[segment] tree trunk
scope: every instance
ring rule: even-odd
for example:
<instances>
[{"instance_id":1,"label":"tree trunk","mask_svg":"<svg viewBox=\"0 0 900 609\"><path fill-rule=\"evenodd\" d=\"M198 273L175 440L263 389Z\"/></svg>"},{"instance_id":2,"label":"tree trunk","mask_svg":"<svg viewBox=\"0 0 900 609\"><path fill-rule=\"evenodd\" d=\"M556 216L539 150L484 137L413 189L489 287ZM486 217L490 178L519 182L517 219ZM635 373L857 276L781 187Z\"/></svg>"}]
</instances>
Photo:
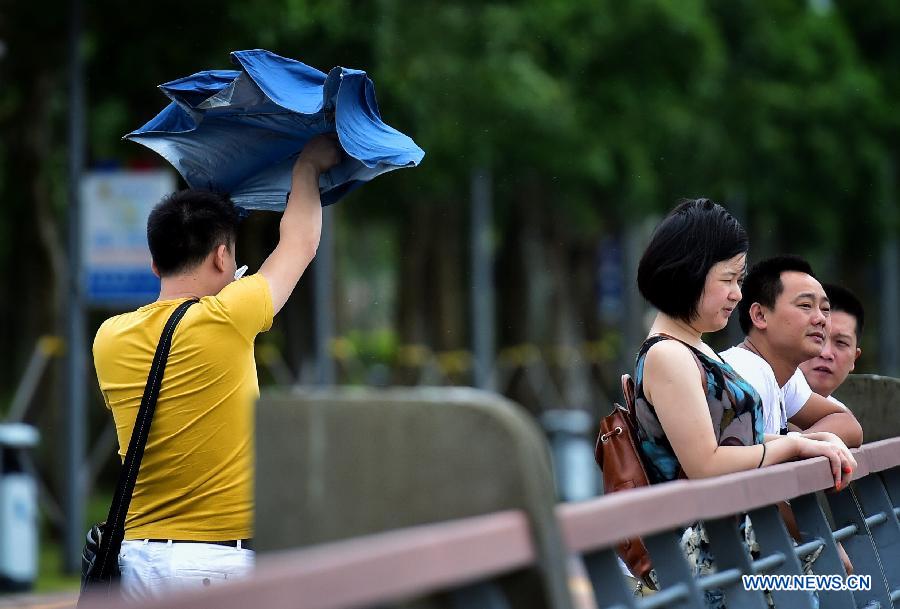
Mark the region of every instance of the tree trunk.
<instances>
[{"instance_id":1,"label":"tree trunk","mask_svg":"<svg viewBox=\"0 0 900 609\"><path fill-rule=\"evenodd\" d=\"M394 382L401 384L417 384L422 377L422 368L425 364L428 331L425 314L425 305L430 279L427 275L429 247L433 239L431 222L432 204L426 200L409 203L400 233L402 241L399 251L398 269L399 269L396 325L400 350L395 368Z\"/></svg>"},{"instance_id":2,"label":"tree trunk","mask_svg":"<svg viewBox=\"0 0 900 609\"><path fill-rule=\"evenodd\" d=\"M571 256L571 240L558 216L548 207L547 223L552 229L547 243L549 275L553 282L549 310L552 314L552 325L547 337L550 348L554 351L557 374L564 403L558 404L556 408L589 408L591 402L590 371L584 359L583 350L586 339L584 320L585 316L578 306L578 279L586 271L570 264Z\"/></svg>"},{"instance_id":3,"label":"tree trunk","mask_svg":"<svg viewBox=\"0 0 900 609\"><path fill-rule=\"evenodd\" d=\"M429 315L425 318L432 322L430 342L435 350L442 351L464 349L469 345L467 326L465 326L467 285L463 283L463 269L468 268L462 252L463 239L468 239L468 231L463 230L461 207L458 203L441 203L432 216L434 238L429 253L429 266L431 270L425 284L430 292L428 305Z\"/></svg>"}]
</instances>

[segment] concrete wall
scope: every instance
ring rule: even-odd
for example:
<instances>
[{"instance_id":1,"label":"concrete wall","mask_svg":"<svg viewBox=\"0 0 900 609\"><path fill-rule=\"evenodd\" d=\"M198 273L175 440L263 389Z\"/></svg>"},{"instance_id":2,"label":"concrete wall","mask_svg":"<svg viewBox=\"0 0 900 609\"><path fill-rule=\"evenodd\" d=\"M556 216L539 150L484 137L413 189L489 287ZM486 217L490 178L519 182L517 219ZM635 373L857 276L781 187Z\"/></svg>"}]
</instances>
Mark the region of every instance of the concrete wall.
<instances>
[{"instance_id":1,"label":"concrete wall","mask_svg":"<svg viewBox=\"0 0 900 609\"><path fill-rule=\"evenodd\" d=\"M835 397L841 401L855 414L863 428L865 442L867 443L900 436L900 379L875 375L854 375L850 376L835 393Z\"/></svg>"},{"instance_id":2,"label":"concrete wall","mask_svg":"<svg viewBox=\"0 0 900 609\"><path fill-rule=\"evenodd\" d=\"M529 578L519 578L510 585L520 590L519 598L545 598L551 607L566 607L569 597L565 588L565 557L554 509L556 498L547 443L533 420L522 408L496 394L465 388L428 388L352 389L343 388L292 393L264 393L257 407L256 451L257 457L255 543L263 551L306 546L399 528L516 508L526 511L533 526L540 570Z\"/></svg>"}]
</instances>

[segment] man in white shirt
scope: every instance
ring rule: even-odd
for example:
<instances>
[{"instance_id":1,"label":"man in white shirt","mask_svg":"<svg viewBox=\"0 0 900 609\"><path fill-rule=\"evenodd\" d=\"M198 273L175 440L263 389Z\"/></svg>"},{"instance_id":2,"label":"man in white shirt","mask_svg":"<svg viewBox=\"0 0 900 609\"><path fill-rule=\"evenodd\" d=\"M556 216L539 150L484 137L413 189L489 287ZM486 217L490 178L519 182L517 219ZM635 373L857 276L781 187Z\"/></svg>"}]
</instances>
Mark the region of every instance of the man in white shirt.
<instances>
[{"instance_id":1,"label":"man in white shirt","mask_svg":"<svg viewBox=\"0 0 900 609\"><path fill-rule=\"evenodd\" d=\"M746 337L742 343L722 353L722 357L757 390L762 400L767 434L785 434L788 421L808 433L821 434L820 439L834 440L832 433L851 448L862 444L862 429L854 416L841 406L812 391L798 365L821 354L825 346L829 324L830 307L828 297L806 261L794 256L778 256L757 263L749 272L742 286L743 297L739 304L739 320Z\"/></svg>"},{"instance_id":2,"label":"man in white shirt","mask_svg":"<svg viewBox=\"0 0 900 609\"><path fill-rule=\"evenodd\" d=\"M825 346L820 355L801 364L800 368L813 391L839 404L832 394L855 368L855 363L861 354L859 343L864 323L864 310L861 303L852 292L843 287L825 283L824 288L831 304L831 329L828 335Z\"/></svg>"}]
</instances>

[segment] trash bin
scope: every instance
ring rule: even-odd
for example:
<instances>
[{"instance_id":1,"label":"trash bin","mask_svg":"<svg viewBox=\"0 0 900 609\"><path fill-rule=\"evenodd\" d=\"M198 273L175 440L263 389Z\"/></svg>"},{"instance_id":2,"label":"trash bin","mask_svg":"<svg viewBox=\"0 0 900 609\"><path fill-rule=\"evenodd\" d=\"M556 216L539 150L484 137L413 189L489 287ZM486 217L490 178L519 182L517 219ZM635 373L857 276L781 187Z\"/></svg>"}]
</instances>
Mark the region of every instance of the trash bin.
<instances>
[{"instance_id":1,"label":"trash bin","mask_svg":"<svg viewBox=\"0 0 900 609\"><path fill-rule=\"evenodd\" d=\"M555 409L544 412L540 417L540 423L549 440L559 498L563 501L582 501L601 494L602 486L599 469L594 459L595 424L591 415L583 410L571 410Z\"/></svg>"},{"instance_id":2,"label":"trash bin","mask_svg":"<svg viewBox=\"0 0 900 609\"><path fill-rule=\"evenodd\" d=\"M37 575L38 551L37 512L37 488L35 480L25 467L26 452L36 446L40 435L34 427L19 423L0 424L0 591L23 591L31 588Z\"/></svg>"}]
</instances>

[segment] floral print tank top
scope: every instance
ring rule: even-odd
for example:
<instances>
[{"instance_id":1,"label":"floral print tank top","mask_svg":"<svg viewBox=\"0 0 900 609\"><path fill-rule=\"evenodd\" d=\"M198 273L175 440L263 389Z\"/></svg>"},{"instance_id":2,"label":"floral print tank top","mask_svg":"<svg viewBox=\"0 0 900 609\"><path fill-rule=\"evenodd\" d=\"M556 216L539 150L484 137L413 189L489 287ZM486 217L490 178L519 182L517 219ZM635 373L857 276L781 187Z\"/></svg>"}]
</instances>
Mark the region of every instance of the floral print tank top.
<instances>
[{"instance_id":1,"label":"floral print tank top","mask_svg":"<svg viewBox=\"0 0 900 609\"><path fill-rule=\"evenodd\" d=\"M764 422L761 399L752 386L724 361L714 359L682 341L679 341L691 350L705 383L705 392L714 433L719 446L760 444L764 441ZM679 476L680 465L660 423L654 407L645 396L643 390L643 376L646 354L652 346L663 340L678 340L672 337L660 334L652 336L644 341L637 355L635 369L635 413L637 417L639 446L652 484L673 480Z\"/></svg>"}]
</instances>

